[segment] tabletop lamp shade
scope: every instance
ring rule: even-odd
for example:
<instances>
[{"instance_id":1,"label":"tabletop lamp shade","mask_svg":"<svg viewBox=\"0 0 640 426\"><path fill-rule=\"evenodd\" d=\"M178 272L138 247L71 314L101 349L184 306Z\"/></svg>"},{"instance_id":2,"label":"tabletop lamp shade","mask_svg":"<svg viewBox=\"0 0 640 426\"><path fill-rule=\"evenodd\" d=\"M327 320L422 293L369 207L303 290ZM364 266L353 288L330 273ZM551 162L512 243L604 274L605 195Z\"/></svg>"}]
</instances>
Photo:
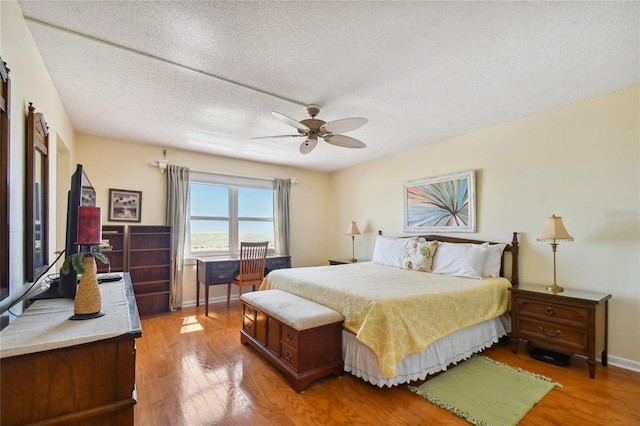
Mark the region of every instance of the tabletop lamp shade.
<instances>
[{"instance_id":1,"label":"tabletop lamp shade","mask_svg":"<svg viewBox=\"0 0 640 426\"><path fill-rule=\"evenodd\" d=\"M540 235L537 239L539 241L552 241L556 240L563 241L573 241L573 237L569 234L563 225L562 218L558 216L552 215L552 217L548 218L545 223L544 227Z\"/></svg>"},{"instance_id":2,"label":"tabletop lamp shade","mask_svg":"<svg viewBox=\"0 0 640 426\"><path fill-rule=\"evenodd\" d=\"M78 214L78 224L77 243L80 245L97 245L101 243L102 234L101 233L102 220L101 207L80 206Z\"/></svg>"},{"instance_id":3,"label":"tabletop lamp shade","mask_svg":"<svg viewBox=\"0 0 640 426\"><path fill-rule=\"evenodd\" d=\"M352 221L348 227L346 234L347 235L353 236L354 235L361 235L360 231L359 230L355 221Z\"/></svg>"}]
</instances>

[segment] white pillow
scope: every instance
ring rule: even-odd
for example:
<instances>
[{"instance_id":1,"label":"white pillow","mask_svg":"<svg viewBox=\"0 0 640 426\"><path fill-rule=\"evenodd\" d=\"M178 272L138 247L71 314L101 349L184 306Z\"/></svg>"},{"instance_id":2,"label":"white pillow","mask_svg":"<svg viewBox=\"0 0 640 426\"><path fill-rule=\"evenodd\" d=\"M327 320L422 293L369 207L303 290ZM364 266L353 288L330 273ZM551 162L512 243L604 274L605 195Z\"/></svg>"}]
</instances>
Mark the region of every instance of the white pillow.
<instances>
[{"instance_id":1,"label":"white pillow","mask_svg":"<svg viewBox=\"0 0 640 426\"><path fill-rule=\"evenodd\" d=\"M500 275L501 261L504 249L506 248L506 244L495 244L491 245L488 245L488 253L483 266L481 275L484 277L488 276L495 277L499 277Z\"/></svg>"},{"instance_id":2,"label":"white pillow","mask_svg":"<svg viewBox=\"0 0 640 426\"><path fill-rule=\"evenodd\" d=\"M412 270L427 272L432 272L432 266L433 258L436 252L438 241L427 241L421 237L413 237L407 242L404 256L402 262L402 268Z\"/></svg>"},{"instance_id":3,"label":"white pillow","mask_svg":"<svg viewBox=\"0 0 640 426\"><path fill-rule=\"evenodd\" d=\"M482 278L482 269L488 253L488 243L478 244L447 243L441 242L438 245L433 264L433 272L443 274L455 276L474 278L478 279Z\"/></svg>"},{"instance_id":4,"label":"white pillow","mask_svg":"<svg viewBox=\"0 0 640 426\"><path fill-rule=\"evenodd\" d=\"M401 267L403 256L404 256L407 243L410 239L406 238L388 237L379 235L377 237L373 255L372 263L397 267Z\"/></svg>"}]
</instances>

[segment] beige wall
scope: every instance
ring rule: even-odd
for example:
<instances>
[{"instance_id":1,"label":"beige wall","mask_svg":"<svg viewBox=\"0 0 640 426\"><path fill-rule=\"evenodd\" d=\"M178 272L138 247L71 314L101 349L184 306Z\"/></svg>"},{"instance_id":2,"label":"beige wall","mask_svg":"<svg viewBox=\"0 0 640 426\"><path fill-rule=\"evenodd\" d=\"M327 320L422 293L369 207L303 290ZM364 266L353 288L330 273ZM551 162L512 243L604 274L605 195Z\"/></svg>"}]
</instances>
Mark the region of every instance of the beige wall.
<instances>
[{"instance_id":1,"label":"beige wall","mask_svg":"<svg viewBox=\"0 0 640 426\"><path fill-rule=\"evenodd\" d=\"M557 282L564 287L610 293L610 355L640 362L640 232L639 215L640 201L639 120L640 88L628 89L472 133L333 173L331 177L332 202L341 208L331 210L330 255L337 257L350 257L351 241L344 233L350 220L356 220L364 235L356 238L356 258L371 258L377 230L383 230L385 235L401 235L403 219L402 196L403 182L469 170L476 170L477 233L460 234L472 238L509 243L513 230L520 234L520 282L550 284L553 279L552 253L549 243L536 241L546 218L553 214L560 215L574 242L560 243L557 254Z\"/></svg>"},{"instance_id":2,"label":"beige wall","mask_svg":"<svg viewBox=\"0 0 640 426\"><path fill-rule=\"evenodd\" d=\"M172 164L190 167L195 170L255 177L278 178L296 177L299 182L291 187L291 249L293 266L313 266L327 263L329 237L325 231L329 225L328 216L330 203L329 196L329 174L300 169L227 158L175 149L167 149L167 160ZM82 165L97 193L97 204L103 208L103 224L108 224L108 193L110 188L142 191L142 224L165 224L166 183L165 176L161 174L159 168L150 164L162 158L163 151L162 147L79 134L76 143L76 158ZM185 306L195 304L195 266L192 260L185 269L185 282L183 296ZM210 288L212 300L226 300L226 286L218 286ZM232 292L237 293L235 285Z\"/></svg>"},{"instance_id":3,"label":"beige wall","mask_svg":"<svg viewBox=\"0 0 640 426\"><path fill-rule=\"evenodd\" d=\"M73 128L37 48L16 1L0 1L0 54L10 70L11 86L10 167L10 297L2 303L7 303L27 290L24 259L25 223L25 181L26 121L29 102L33 103L37 111L43 113L49 128L49 178L50 204L49 214L50 228L49 238L52 242L50 246L49 261L55 260L54 253L60 247L55 244L56 238L58 169L60 168L58 151L72 151L75 136ZM20 313L19 306L12 310Z\"/></svg>"}]
</instances>

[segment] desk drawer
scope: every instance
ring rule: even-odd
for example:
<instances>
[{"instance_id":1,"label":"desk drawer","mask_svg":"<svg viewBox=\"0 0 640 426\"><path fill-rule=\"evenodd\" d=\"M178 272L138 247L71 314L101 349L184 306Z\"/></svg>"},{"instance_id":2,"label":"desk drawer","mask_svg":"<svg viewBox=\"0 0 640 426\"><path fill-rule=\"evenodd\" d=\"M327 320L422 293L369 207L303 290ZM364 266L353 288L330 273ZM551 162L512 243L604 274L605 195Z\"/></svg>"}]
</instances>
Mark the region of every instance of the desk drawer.
<instances>
[{"instance_id":1,"label":"desk drawer","mask_svg":"<svg viewBox=\"0 0 640 426\"><path fill-rule=\"evenodd\" d=\"M546 303L541 301L517 298L517 311L519 315L535 316L545 321L586 328L588 325L588 309L579 307L563 305L551 303Z\"/></svg>"},{"instance_id":2,"label":"desk drawer","mask_svg":"<svg viewBox=\"0 0 640 426\"><path fill-rule=\"evenodd\" d=\"M277 258L273 258L267 259L267 265L266 265L269 270L281 269L290 267L289 266L290 258L288 257L275 257Z\"/></svg>"},{"instance_id":3,"label":"desk drawer","mask_svg":"<svg viewBox=\"0 0 640 426\"><path fill-rule=\"evenodd\" d=\"M562 350L585 354L588 348L588 334L587 330L577 329L560 325L556 323L540 321L519 316L517 325L520 337L530 341L535 347L535 343L544 343L548 347L562 351Z\"/></svg>"},{"instance_id":4,"label":"desk drawer","mask_svg":"<svg viewBox=\"0 0 640 426\"><path fill-rule=\"evenodd\" d=\"M217 269L210 272L207 276L208 282L206 283L210 285L221 284L227 284L232 282L234 270L232 269Z\"/></svg>"}]
</instances>

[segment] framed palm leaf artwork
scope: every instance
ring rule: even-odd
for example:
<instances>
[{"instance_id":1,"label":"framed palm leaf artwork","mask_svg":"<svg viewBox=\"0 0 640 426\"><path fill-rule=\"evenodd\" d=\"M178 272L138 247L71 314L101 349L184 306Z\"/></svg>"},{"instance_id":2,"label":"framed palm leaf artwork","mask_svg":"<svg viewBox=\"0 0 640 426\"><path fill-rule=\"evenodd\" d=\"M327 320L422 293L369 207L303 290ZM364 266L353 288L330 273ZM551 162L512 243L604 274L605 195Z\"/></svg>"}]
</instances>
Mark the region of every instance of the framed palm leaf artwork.
<instances>
[{"instance_id":1,"label":"framed palm leaf artwork","mask_svg":"<svg viewBox=\"0 0 640 426\"><path fill-rule=\"evenodd\" d=\"M404 183L404 232L475 232L475 170L448 175Z\"/></svg>"}]
</instances>

